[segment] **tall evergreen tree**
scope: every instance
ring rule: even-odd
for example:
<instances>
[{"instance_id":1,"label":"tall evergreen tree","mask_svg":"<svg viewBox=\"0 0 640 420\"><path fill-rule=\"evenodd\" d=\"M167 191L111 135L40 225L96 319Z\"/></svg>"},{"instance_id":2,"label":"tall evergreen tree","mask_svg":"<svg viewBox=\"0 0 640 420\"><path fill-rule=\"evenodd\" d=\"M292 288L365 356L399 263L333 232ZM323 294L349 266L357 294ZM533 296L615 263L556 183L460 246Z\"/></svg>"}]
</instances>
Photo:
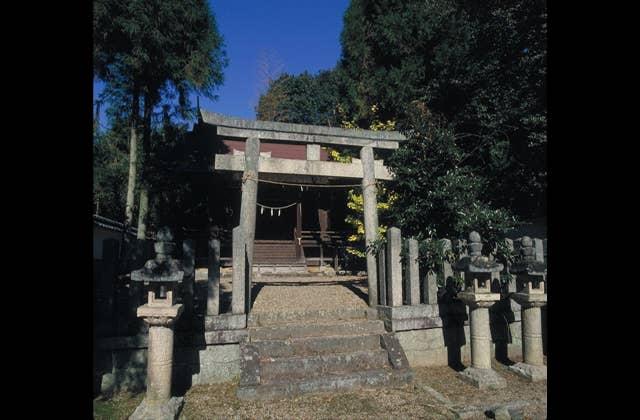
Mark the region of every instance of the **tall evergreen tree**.
<instances>
[{"instance_id":1,"label":"tall evergreen tree","mask_svg":"<svg viewBox=\"0 0 640 420\"><path fill-rule=\"evenodd\" d=\"M486 192L496 205L512 208L524 217L544 213L546 186L546 0L489 1L480 3L467 0L402 1L398 0L352 0L344 18L344 27L341 38L343 48L341 64L346 80L343 101L348 112L366 126L371 118L369 105L378 104L381 118L398 121L398 128L406 128L412 102L421 101L435 114L442 115L455 134L458 145L466 154L465 163L487 179Z\"/></svg>"},{"instance_id":2,"label":"tall evergreen tree","mask_svg":"<svg viewBox=\"0 0 640 420\"><path fill-rule=\"evenodd\" d=\"M304 72L296 76L284 73L270 83L268 90L260 96L256 112L258 119L306 124L336 126L340 124L337 118L336 109L339 103L339 76L335 70L321 71L316 75Z\"/></svg>"},{"instance_id":3,"label":"tall evergreen tree","mask_svg":"<svg viewBox=\"0 0 640 420\"><path fill-rule=\"evenodd\" d=\"M145 238L145 221L148 204L148 177L144 169L151 159L152 116L155 108L164 97L177 99L177 106L186 117L189 106L188 95L194 91L214 99L214 91L223 81L223 69L227 63L222 38L218 32L214 16L204 0L188 0L177 2L166 0L95 0L94 5L94 74L106 83L108 91L119 91L119 97L129 99L125 103L130 104L130 165L125 224L130 225L132 221L133 195L137 158L135 154L138 132L142 125L142 146L145 163L143 167L138 233L139 238Z\"/></svg>"}]
</instances>

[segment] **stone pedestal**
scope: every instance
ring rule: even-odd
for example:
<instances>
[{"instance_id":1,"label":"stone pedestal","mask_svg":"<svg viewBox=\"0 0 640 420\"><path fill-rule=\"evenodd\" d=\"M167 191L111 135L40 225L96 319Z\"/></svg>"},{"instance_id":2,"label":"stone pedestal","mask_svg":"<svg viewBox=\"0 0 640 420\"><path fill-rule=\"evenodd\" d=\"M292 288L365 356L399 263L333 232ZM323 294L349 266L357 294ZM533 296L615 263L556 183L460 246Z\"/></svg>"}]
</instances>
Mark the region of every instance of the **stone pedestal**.
<instances>
[{"instance_id":1,"label":"stone pedestal","mask_svg":"<svg viewBox=\"0 0 640 420\"><path fill-rule=\"evenodd\" d=\"M522 324L523 362L508 367L514 372L528 380L533 381L547 380L547 368L544 364L543 355L542 325L541 318L541 307L546 305L547 297L545 290L546 267L542 260L542 241L537 241L534 247L534 241L525 236L520 239L519 260L511 267L510 272L516 275L516 287L519 292L511 294L511 298L521 306Z\"/></svg>"},{"instance_id":2,"label":"stone pedestal","mask_svg":"<svg viewBox=\"0 0 640 420\"><path fill-rule=\"evenodd\" d=\"M131 420L150 419L177 419L183 402L183 397L171 397L172 371L173 364L174 324L183 311L183 305L179 304L169 306L154 300L153 292L149 292L149 303L138 308L138 317L142 318L149 326L149 338L147 372L147 391L144 399L131 416ZM166 299L167 303L172 303L172 295Z\"/></svg>"},{"instance_id":3,"label":"stone pedestal","mask_svg":"<svg viewBox=\"0 0 640 420\"><path fill-rule=\"evenodd\" d=\"M475 293L472 291L458 293L458 298L469 306L470 325L471 357L471 366L463 371L458 373L459 378L475 386L480 389L485 389L490 387L499 388L506 387L506 381L491 368L491 337L488 308L500 299L500 294L488 293Z\"/></svg>"},{"instance_id":4,"label":"stone pedestal","mask_svg":"<svg viewBox=\"0 0 640 420\"><path fill-rule=\"evenodd\" d=\"M464 271L466 288L463 292L457 293L457 297L469 307L471 352L471 366L458 374L459 378L481 389L492 387L497 388L506 387L506 381L491 368L491 348L492 344L490 326L489 307L501 299L500 293L491 293L491 282L495 274L503 270L503 265L491 260L487 257L481 255L482 245L480 235L476 232L470 232L468 246L469 256L465 256L456 264L458 271Z\"/></svg>"},{"instance_id":5,"label":"stone pedestal","mask_svg":"<svg viewBox=\"0 0 640 420\"><path fill-rule=\"evenodd\" d=\"M147 364L147 390L145 398L129 418L134 420L147 419L177 419L182 403L182 397L171 397L174 335L174 326L184 309L183 304L175 304L174 295L178 283L183 281L185 273L180 262L170 256L175 250L172 231L167 227L161 227L157 233L157 240L154 245L156 257L146 262L143 268L131 272L132 283L143 283L149 287L147 303L137 308L137 317L142 318L149 327L148 359ZM191 250L187 249L187 255Z\"/></svg>"},{"instance_id":6,"label":"stone pedestal","mask_svg":"<svg viewBox=\"0 0 640 420\"><path fill-rule=\"evenodd\" d=\"M541 307L545 305L547 296L544 292L544 282L540 282L538 289L533 288L532 283L528 283L523 291L512 295L512 298L521 305L522 311L522 327L523 361L509 367L510 370L531 381L537 381L546 380L547 376L547 368L544 364L543 355L543 351L541 315Z\"/></svg>"}]
</instances>

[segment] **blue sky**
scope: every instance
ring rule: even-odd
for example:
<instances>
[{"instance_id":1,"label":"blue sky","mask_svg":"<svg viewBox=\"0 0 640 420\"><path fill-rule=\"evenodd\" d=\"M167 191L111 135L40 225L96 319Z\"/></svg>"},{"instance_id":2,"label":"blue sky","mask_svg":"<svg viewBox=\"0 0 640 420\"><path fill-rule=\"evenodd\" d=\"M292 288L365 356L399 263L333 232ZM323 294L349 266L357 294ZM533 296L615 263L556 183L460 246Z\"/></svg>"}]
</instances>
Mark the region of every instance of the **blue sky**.
<instances>
[{"instance_id":1,"label":"blue sky","mask_svg":"<svg viewBox=\"0 0 640 420\"><path fill-rule=\"evenodd\" d=\"M216 102L200 97L200 106L208 110L242 118L255 118L254 108L260 93L264 71L259 71L260 63L269 62L270 73L280 71L292 74L299 74L306 70L314 74L319 71L333 68L339 59L341 51L340 39L343 23L343 16L349 4L349 0L213 0L208 3L215 14L219 31L224 38L229 64L225 71L225 82L217 92L219 97ZM102 89L102 83L94 81L94 101ZM195 95L192 101L195 107Z\"/></svg>"}]
</instances>

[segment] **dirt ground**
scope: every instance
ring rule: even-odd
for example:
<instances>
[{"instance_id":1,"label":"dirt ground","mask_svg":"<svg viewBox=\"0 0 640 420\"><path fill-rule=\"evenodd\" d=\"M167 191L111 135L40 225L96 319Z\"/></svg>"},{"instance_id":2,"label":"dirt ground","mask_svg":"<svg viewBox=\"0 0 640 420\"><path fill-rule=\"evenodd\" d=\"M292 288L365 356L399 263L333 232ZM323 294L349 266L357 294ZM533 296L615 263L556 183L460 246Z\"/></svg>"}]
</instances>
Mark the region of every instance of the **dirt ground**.
<instances>
[{"instance_id":1,"label":"dirt ground","mask_svg":"<svg viewBox=\"0 0 640 420\"><path fill-rule=\"evenodd\" d=\"M507 388L481 391L458 379L454 370L448 367L414 368L416 376L412 385L402 387L369 389L342 393L309 394L269 401L241 401L236 396L238 380L218 384L194 386L186 394L180 419L369 419L390 418L453 419L457 418L478 419L488 418L484 411L495 406L510 403L510 407L519 408L525 419L546 419L546 383L529 383L511 372L503 365L495 363L494 367L507 381ZM118 394L107 400L94 400L94 419L123 419L132 413L144 395Z\"/></svg>"}]
</instances>

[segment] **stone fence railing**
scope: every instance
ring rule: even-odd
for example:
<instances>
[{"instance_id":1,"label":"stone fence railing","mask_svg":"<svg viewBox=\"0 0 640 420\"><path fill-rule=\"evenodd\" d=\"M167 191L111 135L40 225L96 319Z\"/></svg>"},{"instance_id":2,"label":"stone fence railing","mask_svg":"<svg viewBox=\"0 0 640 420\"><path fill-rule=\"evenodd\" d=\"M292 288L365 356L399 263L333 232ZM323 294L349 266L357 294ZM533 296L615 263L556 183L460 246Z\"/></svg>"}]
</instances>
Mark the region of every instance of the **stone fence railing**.
<instances>
[{"instance_id":1,"label":"stone fence railing","mask_svg":"<svg viewBox=\"0 0 640 420\"><path fill-rule=\"evenodd\" d=\"M412 238L402 238L400 229L392 227L387 230L385 246L376 255L379 305L396 307L396 306L438 303L438 289L437 278L443 278L445 282L459 273L450 262L444 261L438 264L436 271L429 271L421 276L418 260L419 242ZM546 262L546 239L533 238L536 261ZM507 246L512 250L517 249L520 238L514 241L510 239L505 239ZM451 250L452 241L446 238L441 240L445 250ZM463 249L459 256L467 256L465 249L466 241L460 241L459 248ZM507 273L509 269L509 264L504 264L505 268L501 273ZM492 252L488 255L489 259L494 259L496 255ZM402 256L403 242L405 251L404 259Z\"/></svg>"}]
</instances>

